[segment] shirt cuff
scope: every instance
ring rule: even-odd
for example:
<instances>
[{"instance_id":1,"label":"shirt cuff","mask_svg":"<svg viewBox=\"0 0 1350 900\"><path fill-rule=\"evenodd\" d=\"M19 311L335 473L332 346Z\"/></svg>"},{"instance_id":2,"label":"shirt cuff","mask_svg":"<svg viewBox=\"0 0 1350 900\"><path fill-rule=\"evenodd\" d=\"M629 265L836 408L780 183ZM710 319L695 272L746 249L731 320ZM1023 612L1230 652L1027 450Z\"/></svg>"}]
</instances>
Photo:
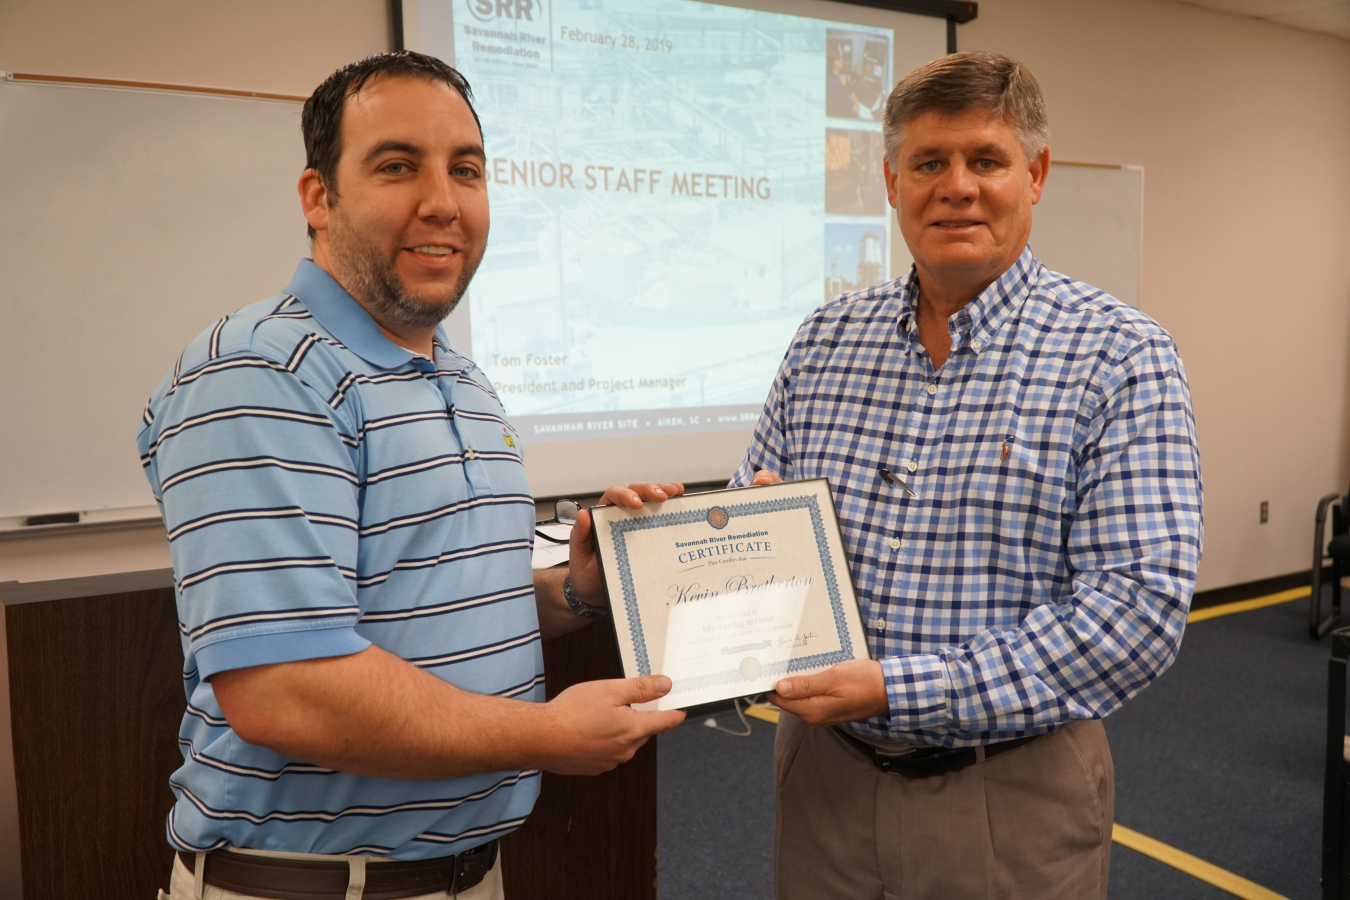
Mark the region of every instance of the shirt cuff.
<instances>
[{"instance_id":1,"label":"shirt cuff","mask_svg":"<svg viewBox=\"0 0 1350 900\"><path fill-rule=\"evenodd\" d=\"M946 668L940 656L931 654L885 658L881 660L890 711L890 728L897 731L911 732L919 729L940 727L949 724L951 720L947 702L948 690Z\"/></svg>"},{"instance_id":2,"label":"shirt cuff","mask_svg":"<svg viewBox=\"0 0 1350 900\"><path fill-rule=\"evenodd\" d=\"M353 627L345 627L251 635L214 642L193 651L200 675L204 681L219 672L255 666L350 655L370 647L371 642L357 634Z\"/></svg>"}]
</instances>

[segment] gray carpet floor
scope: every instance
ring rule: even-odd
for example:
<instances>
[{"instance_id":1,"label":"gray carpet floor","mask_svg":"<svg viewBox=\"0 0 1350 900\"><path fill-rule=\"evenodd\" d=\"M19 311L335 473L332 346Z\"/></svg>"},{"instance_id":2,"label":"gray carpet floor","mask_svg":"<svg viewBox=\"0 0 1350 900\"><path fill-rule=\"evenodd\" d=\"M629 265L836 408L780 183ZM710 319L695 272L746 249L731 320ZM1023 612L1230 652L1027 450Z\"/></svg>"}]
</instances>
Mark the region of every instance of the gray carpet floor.
<instances>
[{"instance_id":1,"label":"gray carpet floor","mask_svg":"<svg viewBox=\"0 0 1350 900\"><path fill-rule=\"evenodd\" d=\"M1116 768L1116 822L1241 875L1292 900L1318 898L1322 757L1328 639L1313 643L1306 635L1306 600L1264 609L1222 617L1190 625L1176 664L1150 687L1106 721ZM767 900L772 899L772 725L752 720L753 734L741 739L706 728L700 715L659 739L658 896L661 900ZM1117 844L1112 853L1112 900L1217 900L1233 895ZM723 711L716 717L723 726L740 728L735 715Z\"/></svg>"}]
</instances>

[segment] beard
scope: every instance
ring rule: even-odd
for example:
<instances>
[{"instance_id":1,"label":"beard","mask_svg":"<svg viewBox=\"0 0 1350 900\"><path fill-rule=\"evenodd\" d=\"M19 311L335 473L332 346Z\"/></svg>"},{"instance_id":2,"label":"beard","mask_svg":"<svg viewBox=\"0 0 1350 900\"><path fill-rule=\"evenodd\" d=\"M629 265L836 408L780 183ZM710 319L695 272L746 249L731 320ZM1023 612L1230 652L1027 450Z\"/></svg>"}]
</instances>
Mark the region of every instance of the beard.
<instances>
[{"instance_id":1,"label":"beard","mask_svg":"<svg viewBox=\"0 0 1350 900\"><path fill-rule=\"evenodd\" d=\"M434 327L449 315L464 295L481 259L464 254L464 265L447 301L424 300L413 295L399 276L393 263L375 242L370 240L344 216L333 216L328 235L331 257L343 269L341 282L351 295L366 308L377 321L416 330Z\"/></svg>"}]
</instances>

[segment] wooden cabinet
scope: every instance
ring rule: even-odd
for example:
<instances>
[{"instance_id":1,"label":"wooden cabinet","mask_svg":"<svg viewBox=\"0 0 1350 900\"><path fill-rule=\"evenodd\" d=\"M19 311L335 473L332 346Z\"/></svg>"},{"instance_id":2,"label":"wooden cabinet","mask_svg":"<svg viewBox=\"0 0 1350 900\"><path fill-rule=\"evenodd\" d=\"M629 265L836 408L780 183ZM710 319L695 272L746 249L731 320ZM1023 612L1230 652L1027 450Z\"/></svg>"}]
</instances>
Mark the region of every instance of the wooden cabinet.
<instances>
[{"instance_id":1,"label":"wooden cabinet","mask_svg":"<svg viewBox=\"0 0 1350 900\"><path fill-rule=\"evenodd\" d=\"M175 739L183 711L182 660L172 589L161 588L14 604L4 607L23 890L26 899L98 896L112 900L145 900L167 886L172 854L164 837L165 817L174 800L167 779L182 761ZM656 749L653 741L629 763L598 779L544 775L541 797L527 825L502 842L507 900L586 898L590 900L655 898L656 794ZM618 676L620 669L607 622L600 622L544 646L549 697L576 681Z\"/></svg>"}]
</instances>

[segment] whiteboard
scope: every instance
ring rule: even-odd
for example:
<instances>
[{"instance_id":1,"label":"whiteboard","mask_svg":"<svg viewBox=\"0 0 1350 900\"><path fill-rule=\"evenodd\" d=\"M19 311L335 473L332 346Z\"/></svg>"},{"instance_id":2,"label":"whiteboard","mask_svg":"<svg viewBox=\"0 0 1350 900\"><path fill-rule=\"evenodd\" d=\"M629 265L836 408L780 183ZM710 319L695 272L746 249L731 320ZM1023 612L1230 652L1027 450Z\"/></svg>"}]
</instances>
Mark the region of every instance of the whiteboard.
<instances>
[{"instance_id":1,"label":"whiteboard","mask_svg":"<svg viewBox=\"0 0 1350 900\"><path fill-rule=\"evenodd\" d=\"M0 517L67 511L136 507L155 503L139 463L135 440L138 418L150 395L188 341L223 313L279 292L309 246L295 188L304 163L298 103L195 94L2 82L0 90L0 414L6 424L0 439Z\"/></svg>"},{"instance_id":2,"label":"whiteboard","mask_svg":"<svg viewBox=\"0 0 1350 900\"><path fill-rule=\"evenodd\" d=\"M186 344L221 315L279 292L308 248L295 185L304 165L299 103L175 92L0 82L0 422L0 529L16 524L14 516L85 510L143 516L154 502L136 456L135 433L145 402ZM1142 214L1142 170L1055 166L1035 218L1032 245L1046 263L1137 305ZM566 484L568 457L544 458L555 470L538 472L539 456L526 450L532 484ZM706 447L718 476L731 474L722 460L739 458L735 447L721 447L710 434ZM644 459L620 440L612 454L641 466ZM447 324L453 341L459 326L454 315Z\"/></svg>"},{"instance_id":3,"label":"whiteboard","mask_svg":"<svg viewBox=\"0 0 1350 900\"><path fill-rule=\"evenodd\" d=\"M1142 258L1143 168L1136 166L1104 166L1053 162L1040 202L1034 207L1031 245L1036 257L1051 269L1098 288L1139 309Z\"/></svg>"}]
</instances>

